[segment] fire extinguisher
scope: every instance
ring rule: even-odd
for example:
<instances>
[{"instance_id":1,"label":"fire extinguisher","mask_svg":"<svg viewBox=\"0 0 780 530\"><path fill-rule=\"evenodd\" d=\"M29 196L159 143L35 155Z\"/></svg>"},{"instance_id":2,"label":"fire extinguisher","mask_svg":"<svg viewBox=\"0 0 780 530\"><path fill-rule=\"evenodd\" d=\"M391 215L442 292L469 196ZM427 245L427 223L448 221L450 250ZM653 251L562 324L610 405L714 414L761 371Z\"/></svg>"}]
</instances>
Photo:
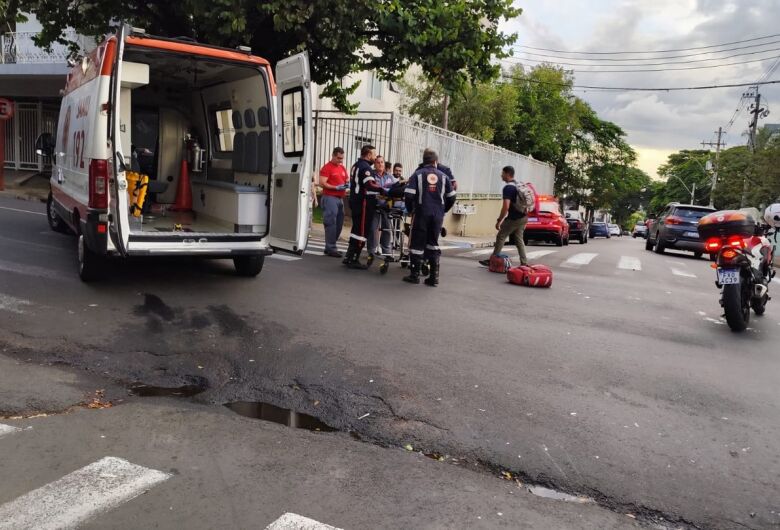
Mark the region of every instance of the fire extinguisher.
<instances>
[{"instance_id":1,"label":"fire extinguisher","mask_svg":"<svg viewBox=\"0 0 780 530\"><path fill-rule=\"evenodd\" d=\"M203 150L200 146L196 137L189 135L186 140L187 161L191 171L198 173L202 171L202 156Z\"/></svg>"}]
</instances>

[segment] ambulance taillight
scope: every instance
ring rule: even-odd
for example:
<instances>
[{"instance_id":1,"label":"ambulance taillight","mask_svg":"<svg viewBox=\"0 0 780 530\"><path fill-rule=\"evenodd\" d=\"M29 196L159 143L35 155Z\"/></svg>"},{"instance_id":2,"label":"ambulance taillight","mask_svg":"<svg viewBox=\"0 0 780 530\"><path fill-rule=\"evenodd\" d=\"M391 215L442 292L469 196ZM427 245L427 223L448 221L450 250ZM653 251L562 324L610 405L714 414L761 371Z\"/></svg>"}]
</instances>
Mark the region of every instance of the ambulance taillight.
<instances>
[{"instance_id":1,"label":"ambulance taillight","mask_svg":"<svg viewBox=\"0 0 780 530\"><path fill-rule=\"evenodd\" d=\"M89 172L89 202L88 207L96 209L106 209L108 206L108 165L107 160L94 159L90 161Z\"/></svg>"}]
</instances>

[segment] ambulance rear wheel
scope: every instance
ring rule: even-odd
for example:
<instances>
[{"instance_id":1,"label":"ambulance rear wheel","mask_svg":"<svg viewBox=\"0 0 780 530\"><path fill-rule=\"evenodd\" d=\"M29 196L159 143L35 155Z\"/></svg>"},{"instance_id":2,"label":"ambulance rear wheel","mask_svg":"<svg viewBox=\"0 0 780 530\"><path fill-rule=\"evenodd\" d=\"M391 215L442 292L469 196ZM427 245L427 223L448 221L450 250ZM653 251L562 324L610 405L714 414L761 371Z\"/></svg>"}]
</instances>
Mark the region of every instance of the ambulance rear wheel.
<instances>
[{"instance_id":1,"label":"ambulance rear wheel","mask_svg":"<svg viewBox=\"0 0 780 530\"><path fill-rule=\"evenodd\" d=\"M48 196L46 208L48 224L53 231L61 233L69 233L70 231L67 225L61 217L55 211L53 203L53 197L50 191Z\"/></svg>"},{"instance_id":2,"label":"ambulance rear wheel","mask_svg":"<svg viewBox=\"0 0 780 530\"><path fill-rule=\"evenodd\" d=\"M233 258L234 265L236 272L239 276L250 277L255 277L261 272L264 264L264 256L260 255L250 255L246 256L237 256Z\"/></svg>"},{"instance_id":3,"label":"ambulance rear wheel","mask_svg":"<svg viewBox=\"0 0 780 530\"><path fill-rule=\"evenodd\" d=\"M91 250L87 245L83 234L79 234L78 241L78 270L80 279L85 282L90 282L99 279L103 270L103 258Z\"/></svg>"}]
</instances>

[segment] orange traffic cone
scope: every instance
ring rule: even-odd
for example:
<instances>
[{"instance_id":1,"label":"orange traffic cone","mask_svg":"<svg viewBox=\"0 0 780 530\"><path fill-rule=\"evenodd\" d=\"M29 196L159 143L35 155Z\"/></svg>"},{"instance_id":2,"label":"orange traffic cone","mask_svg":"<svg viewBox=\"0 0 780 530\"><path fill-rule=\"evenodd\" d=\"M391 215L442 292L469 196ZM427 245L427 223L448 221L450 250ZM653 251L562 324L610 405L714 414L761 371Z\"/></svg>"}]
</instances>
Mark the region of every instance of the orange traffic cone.
<instances>
[{"instance_id":1,"label":"orange traffic cone","mask_svg":"<svg viewBox=\"0 0 780 530\"><path fill-rule=\"evenodd\" d=\"M187 161L182 159L181 163L180 176L178 182L177 191L174 206L170 209L173 211L190 211L192 208L192 191L191 187Z\"/></svg>"}]
</instances>

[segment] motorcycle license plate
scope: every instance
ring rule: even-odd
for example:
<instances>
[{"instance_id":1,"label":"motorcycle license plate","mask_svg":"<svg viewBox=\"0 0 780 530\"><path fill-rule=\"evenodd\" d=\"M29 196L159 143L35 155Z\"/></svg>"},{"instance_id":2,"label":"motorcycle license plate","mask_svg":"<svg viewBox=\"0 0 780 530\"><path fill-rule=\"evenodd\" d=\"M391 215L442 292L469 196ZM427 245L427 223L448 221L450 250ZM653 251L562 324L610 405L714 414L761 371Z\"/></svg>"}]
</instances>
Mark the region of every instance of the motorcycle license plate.
<instances>
[{"instance_id":1,"label":"motorcycle license plate","mask_svg":"<svg viewBox=\"0 0 780 530\"><path fill-rule=\"evenodd\" d=\"M684 233L684 236L690 238L698 238L699 236L698 232L695 232L689 231Z\"/></svg>"},{"instance_id":2,"label":"motorcycle license plate","mask_svg":"<svg viewBox=\"0 0 780 530\"><path fill-rule=\"evenodd\" d=\"M736 284L740 282L739 269L718 269L718 280L721 285Z\"/></svg>"},{"instance_id":3,"label":"motorcycle license plate","mask_svg":"<svg viewBox=\"0 0 780 530\"><path fill-rule=\"evenodd\" d=\"M528 222L538 222L538 218L534 217L529 217Z\"/></svg>"}]
</instances>

